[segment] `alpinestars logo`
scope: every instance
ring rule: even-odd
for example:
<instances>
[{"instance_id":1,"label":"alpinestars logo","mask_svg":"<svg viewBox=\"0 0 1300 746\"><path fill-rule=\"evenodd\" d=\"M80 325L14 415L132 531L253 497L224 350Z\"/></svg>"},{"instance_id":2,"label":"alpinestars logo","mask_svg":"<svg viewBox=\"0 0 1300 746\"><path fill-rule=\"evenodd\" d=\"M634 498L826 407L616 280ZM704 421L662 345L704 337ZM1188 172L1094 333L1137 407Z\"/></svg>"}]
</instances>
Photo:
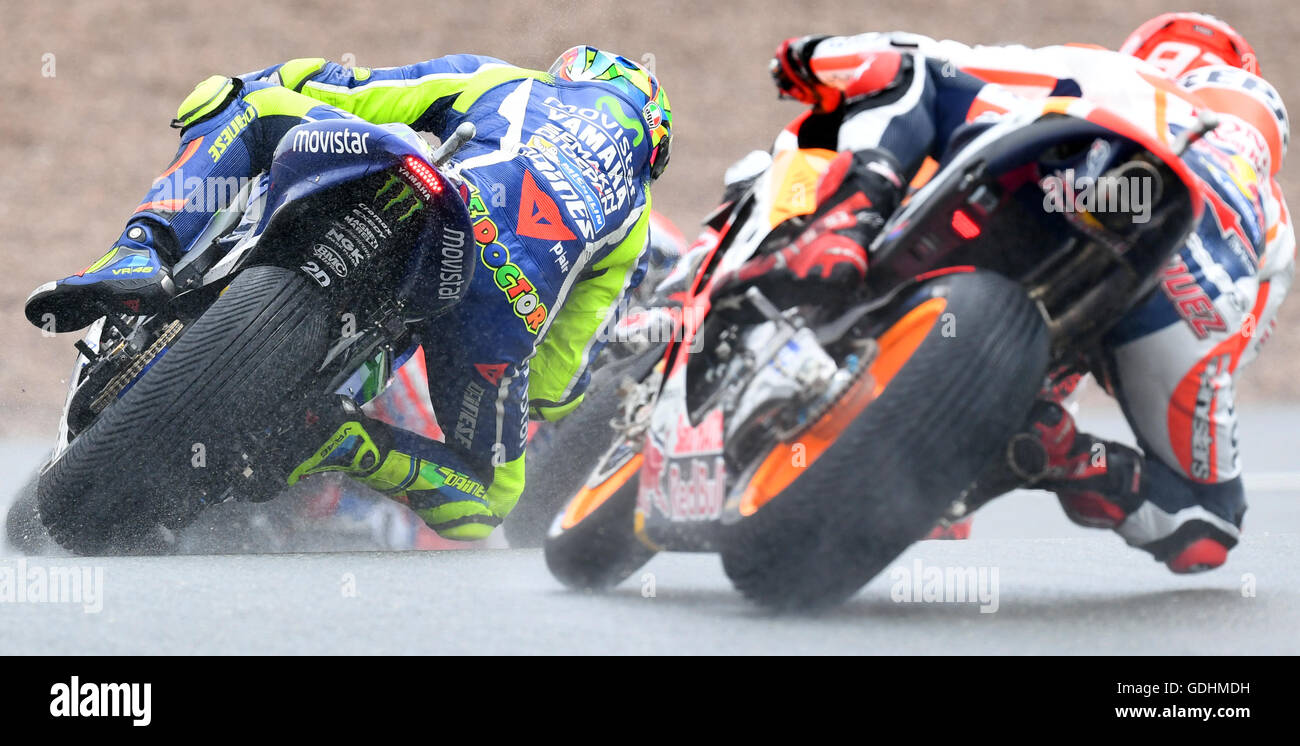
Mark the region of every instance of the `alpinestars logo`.
<instances>
[{"instance_id":1,"label":"alpinestars logo","mask_svg":"<svg viewBox=\"0 0 1300 746\"><path fill-rule=\"evenodd\" d=\"M400 211L400 206L409 198L412 202L404 212L400 212L397 222L403 222L411 217L417 211L424 208L424 203L416 196L412 187L394 173L375 195L376 200L391 194L390 198L379 211L387 213L392 208L397 207ZM396 187L401 187L396 192L392 191Z\"/></svg>"}]
</instances>

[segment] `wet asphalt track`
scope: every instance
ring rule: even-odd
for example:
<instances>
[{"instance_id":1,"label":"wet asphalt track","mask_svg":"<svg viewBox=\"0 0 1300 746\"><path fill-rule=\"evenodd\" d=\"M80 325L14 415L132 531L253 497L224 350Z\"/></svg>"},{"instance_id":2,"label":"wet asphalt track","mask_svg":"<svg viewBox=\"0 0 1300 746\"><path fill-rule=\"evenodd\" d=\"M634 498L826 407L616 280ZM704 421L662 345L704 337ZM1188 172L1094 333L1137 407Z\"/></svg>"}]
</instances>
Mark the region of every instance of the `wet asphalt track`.
<instances>
[{"instance_id":1,"label":"wet asphalt track","mask_svg":"<svg viewBox=\"0 0 1300 746\"><path fill-rule=\"evenodd\" d=\"M44 557L25 560L49 567L73 564L103 568L103 611L93 615L76 605L0 602L0 654L371 653L483 654L694 653L1074 654L1129 653L1187 654L1300 653L1300 458L1296 458L1300 408L1244 407L1242 432L1251 498L1246 540L1217 572L1177 577L1108 533L1075 528L1061 516L1054 500L1042 493L1016 493L987 506L977 517L972 541L919 543L895 563L896 568L944 566L997 569L996 612L980 614L979 603L907 603L890 599L899 577L886 571L843 607L816 617L771 617L754 610L732 591L715 556L664 555L610 594L569 593L550 578L536 549L440 552L222 555L99 559ZM0 464L12 475L41 457L39 447L13 443L0 446ZM1123 431L1113 415L1082 419L1086 427L1111 436ZM10 553L0 560L0 572L19 565Z\"/></svg>"}]
</instances>

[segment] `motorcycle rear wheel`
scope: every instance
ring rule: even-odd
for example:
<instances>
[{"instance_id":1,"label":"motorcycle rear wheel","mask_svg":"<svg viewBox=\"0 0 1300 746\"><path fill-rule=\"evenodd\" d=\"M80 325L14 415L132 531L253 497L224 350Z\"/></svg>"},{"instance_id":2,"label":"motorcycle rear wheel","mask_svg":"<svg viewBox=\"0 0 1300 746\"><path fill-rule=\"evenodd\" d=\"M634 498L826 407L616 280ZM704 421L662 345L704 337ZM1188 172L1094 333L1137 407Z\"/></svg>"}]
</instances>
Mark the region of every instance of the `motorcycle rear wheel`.
<instances>
[{"instance_id":1,"label":"motorcycle rear wheel","mask_svg":"<svg viewBox=\"0 0 1300 746\"><path fill-rule=\"evenodd\" d=\"M1049 365L1049 334L1042 316L1019 285L993 272L952 273L929 282L924 289L932 296L880 336L880 353L872 367L874 394L855 413L848 395L822 421L840 429L822 440L805 436L804 463L790 463L791 445L779 447L767 457L774 469L758 470L770 483L749 485L740 518L721 527L722 559L725 571L737 589L757 604L776 611L816 609L843 602L916 541L924 537L947 507L979 474L1023 423Z\"/></svg>"},{"instance_id":2,"label":"motorcycle rear wheel","mask_svg":"<svg viewBox=\"0 0 1300 746\"><path fill-rule=\"evenodd\" d=\"M298 271L272 266L254 266L239 274L225 291L138 382L71 443L60 459L40 476L37 495L41 520L57 543L78 554L130 553L152 543L159 525L176 530L189 522L234 480L243 443L277 424L279 409L290 392L297 391L324 356L329 342L331 313L314 285Z\"/></svg>"}]
</instances>

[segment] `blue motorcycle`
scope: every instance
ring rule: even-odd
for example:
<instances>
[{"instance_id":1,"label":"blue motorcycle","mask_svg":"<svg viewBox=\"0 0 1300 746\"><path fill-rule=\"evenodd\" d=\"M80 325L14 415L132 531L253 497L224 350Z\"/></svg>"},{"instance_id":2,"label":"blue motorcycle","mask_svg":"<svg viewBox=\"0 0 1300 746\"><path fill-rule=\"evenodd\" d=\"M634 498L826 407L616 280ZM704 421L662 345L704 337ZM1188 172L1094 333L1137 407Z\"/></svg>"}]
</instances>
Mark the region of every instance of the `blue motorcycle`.
<instances>
[{"instance_id":1,"label":"blue motorcycle","mask_svg":"<svg viewBox=\"0 0 1300 746\"><path fill-rule=\"evenodd\" d=\"M473 234L458 178L442 165L475 133L467 123L436 150L408 127L347 119L304 123L282 139L268 172L248 181L173 270L174 296L161 312L145 317L106 312L81 339L55 446L38 479L36 497L41 521L60 545L83 555L154 550L209 505L232 499L270 500L283 486L282 462L318 446L294 439L312 402L340 392L362 404L377 395L418 344L420 331L463 299L473 273Z\"/></svg>"}]
</instances>

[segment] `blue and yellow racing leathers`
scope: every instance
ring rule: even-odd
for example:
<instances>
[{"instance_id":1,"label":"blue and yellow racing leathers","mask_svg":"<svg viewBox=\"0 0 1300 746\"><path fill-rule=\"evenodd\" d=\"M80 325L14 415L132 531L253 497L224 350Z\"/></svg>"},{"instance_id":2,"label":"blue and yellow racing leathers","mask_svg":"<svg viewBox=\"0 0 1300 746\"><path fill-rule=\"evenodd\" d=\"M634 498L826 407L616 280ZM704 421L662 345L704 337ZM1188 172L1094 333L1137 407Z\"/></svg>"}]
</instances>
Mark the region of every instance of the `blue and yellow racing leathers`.
<instances>
[{"instance_id":1,"label":"blue and yellow racing leathers","mask_svg":"<svg viewBox=\"0 0 1300 746\"><path fill-rule=\"evenodd\" d=\"M445 139L463 122L473 122L478 132L450 164L469 185L469 208L478 246L478 263L467 298L423 335L433 405L445 435L445 448L396 432L400 447L367 482L409 503L438 532L452 539L484 538L514 505L524 485L524 452L529 415L555 420L578 406L588 380L587 369L622 298L642 278L650 212L649 138L638 106L615 87L601 82L569 82L482 56L454 55L402 67L349 69L322 59L298 59L235 78L214 77L202 82L180 107L176 124L183 129L178 156L142 202L131 224L170 228L177 254L189 249L220 204L196 210L189 192L177 198L175 184L255 174L266 169L278 142L290 128L307 120L355 116L377 124L400 123Z\"/></svg>"}]
</instances>

